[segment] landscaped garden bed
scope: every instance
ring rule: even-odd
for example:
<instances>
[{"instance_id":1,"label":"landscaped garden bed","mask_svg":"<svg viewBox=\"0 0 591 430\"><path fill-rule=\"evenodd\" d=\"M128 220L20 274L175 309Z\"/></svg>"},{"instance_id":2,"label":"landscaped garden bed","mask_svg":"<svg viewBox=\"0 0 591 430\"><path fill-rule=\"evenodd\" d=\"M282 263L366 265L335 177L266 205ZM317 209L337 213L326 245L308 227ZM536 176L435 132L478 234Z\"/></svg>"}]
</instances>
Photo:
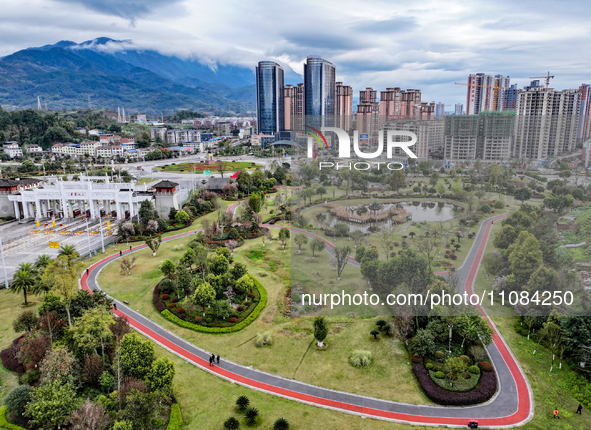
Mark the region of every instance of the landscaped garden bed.
<instances>
[{"instance_id":1,"label":"landscaped garden bed","mask_svg":"<svg viewBox=\"0 0 591 430\"><path fill-rule=\"evenodd\" d=\"M212 255L208 255L208 250L197 241L192 241L177 266L170 260L163 261L161 271L167 276L155 286L153 294L153 303L157 310L167 319L183 327L203 332L218 333L238 331L254 321L265 307L267 299L266 291L258 281L248 274L244 264L233 261L233 254L228 247L218 247Z\"/></svg>"}]
</instances>

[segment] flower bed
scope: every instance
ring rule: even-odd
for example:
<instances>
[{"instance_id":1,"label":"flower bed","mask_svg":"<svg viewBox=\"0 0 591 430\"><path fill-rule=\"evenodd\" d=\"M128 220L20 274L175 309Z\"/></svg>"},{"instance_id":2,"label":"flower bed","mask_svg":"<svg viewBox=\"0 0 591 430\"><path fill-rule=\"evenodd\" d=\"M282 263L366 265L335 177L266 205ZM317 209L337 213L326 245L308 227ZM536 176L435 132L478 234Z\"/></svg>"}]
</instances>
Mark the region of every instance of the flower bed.
<instances>
[{"instance_id":1,"label":"flower bed","mask_svg":"<svg viewBox=\"0 0 591 430\"><path fill-rule=\"evenodd\" d=\"M469 391L463 392L455 392L441 387L434 382L423 364L413 364L412 369L418 381L426 396L431 400L442 405L459 406L472 405L486 402L495 395L498 385L496 372L482 372L480 381L477 387Z\"/></svg>"},{"instance_id":2,"label":"flower bed","mask_svg":"<svg viewBox=\"0 0 591 430\"><path fill-rule=\"evenodd\" d=\"M167 309L165 304L160 300L159 295L160 292L158 284L154 289L153 302L156 308L164 318L182 327L190 329L195 331L209 333L230 333L239 331L247 326L257 318L265 307L267 302L267 294L265 288L255 278L251 277L259 295L258 303L254 299L249 306L250 312L245 312L232 323L229 321L222 326L206 326L201 324L197 324L182 319Z\"/></svg>"}]
</instances>

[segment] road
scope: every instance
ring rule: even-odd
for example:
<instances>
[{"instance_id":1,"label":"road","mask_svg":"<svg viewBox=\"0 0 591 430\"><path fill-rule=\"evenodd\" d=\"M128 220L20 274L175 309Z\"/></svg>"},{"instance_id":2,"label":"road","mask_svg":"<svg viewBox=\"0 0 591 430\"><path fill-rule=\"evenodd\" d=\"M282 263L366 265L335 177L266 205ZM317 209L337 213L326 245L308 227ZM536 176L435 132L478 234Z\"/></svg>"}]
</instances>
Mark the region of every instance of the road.
<instances>
[{"instance_id":1,"label":"road","mask_svg":"<svg viewBox=\"0 0 591 430\"><path fill-rule=\"evenodd\" d=\"M478 419L481 428L502 428L522 425L532 419L534 408L532 390L522 370L500 334L489 319L495 332L493 343L487 348L499 380L499 391L489 402L479 405L464 407L451 407L419 405L395 402L328 389L281 377L223 360L220 366L210 367L208 361L210 353L166 330L156 322L150 320L119 301L115 301L117 305L116 314L127 318L134 328L160 345L198 367L227 380L264 392L304 403L348 413L386 420L420 425L465 427L470 419ZM486 247L493 221L507 215L500 215L487 220L481 225L474 243L463 265L457 272L466 291L471 292L481 258ZM84 273L80 280L81 287L90 290L99 290L98 273L108 264L119 258L119 254L114 254L92 265L89 269L89 274ZM166 242L198 232L197 230L166 238ZM144 249L145 245L139 245L124 254Z\"/></svg>"}]
</instances>

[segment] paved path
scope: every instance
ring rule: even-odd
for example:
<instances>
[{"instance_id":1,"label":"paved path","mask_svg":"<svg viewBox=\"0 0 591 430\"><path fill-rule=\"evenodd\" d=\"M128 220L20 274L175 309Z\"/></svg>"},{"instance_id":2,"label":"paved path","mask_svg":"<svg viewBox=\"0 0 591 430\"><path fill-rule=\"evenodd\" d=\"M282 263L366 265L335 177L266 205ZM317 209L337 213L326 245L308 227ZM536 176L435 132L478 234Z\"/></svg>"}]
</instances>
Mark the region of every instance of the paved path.
<instances>
[{"instance_id":1,"label":"paved path","mask_svg":"<svg viewBox=\"0 0 591 430\"><path fill-rule=\"evenodd\" d=\"M219 366L210 367L208 359L211 354L168 331L159 325L116 300L117 306L117 315L126 317L134 328L157 343L191 363L224 379L264 392L304 403L344 412L386 420L415 424L452 427L465 427L470 419L478 420L481 428L503 428L521 425L533 418L533 395L522 370L502 338L495 329L494 340L488 350L499 379L499 392L488 403L466 407L453 407L418 405L390 401L328 389L281 377L223 360ZM476 240L463 265L457 272L467 292L471 292L480 260L484 252L493 220L499 219L506 215L490 218L484 222L478 232ZM98 290L97 276L106 265L119 258L119 254L114 254L92 265L89 269L89 274L84 273L80 280L83 289ZM166 238L164 242L187 236L199 230L195 230ZM146 245L139 245L123 254L142 250Z\"/></svg>"}]
</instances>

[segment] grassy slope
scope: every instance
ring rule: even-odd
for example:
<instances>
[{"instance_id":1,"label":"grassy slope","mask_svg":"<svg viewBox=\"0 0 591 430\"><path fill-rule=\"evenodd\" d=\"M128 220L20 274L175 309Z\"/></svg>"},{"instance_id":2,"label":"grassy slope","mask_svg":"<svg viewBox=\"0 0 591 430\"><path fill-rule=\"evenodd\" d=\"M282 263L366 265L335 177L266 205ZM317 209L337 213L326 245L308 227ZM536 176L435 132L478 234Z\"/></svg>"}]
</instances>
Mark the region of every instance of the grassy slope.
<instances>
[{"instance_id":1,"label":"grassy slope","mask_svg":"<svg viewBox=\"0 0 591 430\"><path fill-rule=\"evenodd\" d=\"M283 318L283 298L290 279L290 252L280 252L281 246L277 240L263 248L260 239L249 241L235 252L235 260L247 263L251 274L261 281L267 290L269 297L268 307L255 322L240 332L221 335L199 333L179 327L163 319L154 308L151 302L153 287L161 276L160 270L154 269L167 258L177 261L181 256L190 238L184 238L161 246L157 257L151 257L149 250L140 251L132 276L120 276L117 263L110 264L99 274L99 282L109 293L121 300L128 300L132 307L161 325L198 346L244 365L252 365L261 370L335 389L346 387L348 391L396 400L417 403L430 403L421 393L408 365L405 352L393 338L383 338L376 342L369 334L375 323L375 319L360 320L344 317L334 317L331 321L331 333L327 339L330 351L316 351L314 347L309 348L313 340L311 319L307 318ZM348 364L348 357L353 349L366 349L372 351L375 361L369 369L356 369ZM258 333L272 331L274 343L273 347L257 348L254 344L254 338ZM267 252L266 259L252 260L243 256L250 248ZM326 270L325 259L318 258L312 263L309 257L299 256L307 259L306 266ZM354 277L359 269L349 266L345 269Z\"/></svg>"}]
</instances>

